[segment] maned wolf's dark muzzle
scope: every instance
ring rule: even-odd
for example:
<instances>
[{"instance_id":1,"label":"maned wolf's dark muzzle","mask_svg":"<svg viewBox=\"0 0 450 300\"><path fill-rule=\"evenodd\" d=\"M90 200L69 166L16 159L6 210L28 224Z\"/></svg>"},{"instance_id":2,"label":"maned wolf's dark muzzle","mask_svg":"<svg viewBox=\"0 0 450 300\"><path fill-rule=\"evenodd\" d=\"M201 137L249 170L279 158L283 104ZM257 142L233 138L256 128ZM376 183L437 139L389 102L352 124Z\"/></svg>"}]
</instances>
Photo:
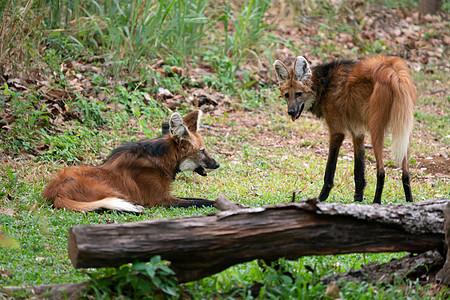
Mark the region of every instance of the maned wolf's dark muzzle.
<instances>
[{"instance_id":1,"label":"maned wolf's dark muzzle","mask_svg":"<svg viewBox=\"0 0 450 300\"><path fill-rule=\"evenodd\" d=\"M209 169L216 169L220 167L220 164L215 161L215 160L211 158L211 160L207 162L206 166L205 167ZM193 171L202 176L207 176L207 173L203 166L199 166Z\"/></svg>"},{"instance_id":2,"label":"maned wolf's dark muzzle","mask_svg":"<svg viewBox=\"0 0 450 300\"><path fill-rule=\"evenodd\" d=\"M292 121L294 121L299 118L304 108L305 104L303 103L299 104L301 105L296 105L295 107L289 106L288 109L288 113L291 117Z\"/></svg>"}]
</instances>

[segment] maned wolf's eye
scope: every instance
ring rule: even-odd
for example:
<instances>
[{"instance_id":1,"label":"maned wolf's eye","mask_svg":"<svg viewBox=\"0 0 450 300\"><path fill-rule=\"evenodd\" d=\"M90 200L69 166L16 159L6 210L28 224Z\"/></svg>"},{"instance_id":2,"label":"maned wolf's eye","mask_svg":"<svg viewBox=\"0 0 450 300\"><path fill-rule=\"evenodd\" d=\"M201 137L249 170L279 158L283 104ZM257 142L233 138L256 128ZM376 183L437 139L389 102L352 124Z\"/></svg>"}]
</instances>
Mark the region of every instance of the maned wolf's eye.
<instances>
[{"instance_id":1,"label":"maned wolf's eye","mask_svg":"<svg viewBox=\"0 0 450 300\"><path fill-rule=\"evenodd\" d=\"M295 97L297 98L301 97L302 93L303 92L296 92Z\"/></svg>"},{"instance_id":2,"label":"maned wolf's eye","mask_svg":"<svg viewBox=\"0 0 450 300\"><path fill-rule=\"evenodd\" d=\"M206 155L205 150L204 148L200 150L203 155Z\"/></svg>"},{"instance_id":3,"label":"maned wolf's eye","mask_svg":"<svg viewBox=\"0 0 450 300\"><path fill-rule=\"evenodd\" d=\"M284 94L285 98L289 98L289 93L286 93Z\"/></svg>"}]
</instances>

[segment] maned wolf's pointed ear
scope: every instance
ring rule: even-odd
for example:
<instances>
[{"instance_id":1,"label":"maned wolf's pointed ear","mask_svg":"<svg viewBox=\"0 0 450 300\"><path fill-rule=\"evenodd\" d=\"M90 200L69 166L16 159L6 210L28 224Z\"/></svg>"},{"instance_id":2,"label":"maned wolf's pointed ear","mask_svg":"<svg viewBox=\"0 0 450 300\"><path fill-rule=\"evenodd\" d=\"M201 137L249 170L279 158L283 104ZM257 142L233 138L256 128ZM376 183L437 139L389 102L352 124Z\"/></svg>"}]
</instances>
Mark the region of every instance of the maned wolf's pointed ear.
<instances>
[{"instance_id":1,"label":"maned wolf's pointed ear","mask_svg":"<svg viewBox=\"0 0 450 300\"><path fill-rule=\"evenodd\" d=\"M203 114L201 110L197 110L197 111L190 112L189 114L185 116L183 120L185 125L186 125L190 132L197 132L199 128L200 124L200 120Z\"/></svg>"},{"instance_id":2,"label":"maned wolf's pointed ear","mask_svg":"<svg viewBox=\"0 0 450 300\"><path fill-rule=\"evenodd\" d=\"M289 80L290 74L289 76L289 72L287 68L281 61L277 60L276 60L273 65L275 70L276 75L279 83L280 82L281 82Z\"/></svg>"},{"instance_id":3,"label":"maned wolf's pointed ear","mask_svg":"<svg viewBox=\"0 0 450 300\"><path fill-rule=\"evenodd\" d=\"M312 75L310 67L306 59L302 56L298 56L295 61L294 64L294 72L296 76L298 81L302 81L307 79Z\"/></svg>"},{"instance_id":4,"label":"maned wolf's pointed ear","mask_svg":"<svg viewBox=\"0 0 450 300\"><path fill-rule=\"evenodd\" d=\"M170 129L170 135L178 141L189 138L189 132L187 128L184 124L183 120L180 114L176 113L175 113L171 115L170 122L169 121Z\"/></svg>"}]
</instances>

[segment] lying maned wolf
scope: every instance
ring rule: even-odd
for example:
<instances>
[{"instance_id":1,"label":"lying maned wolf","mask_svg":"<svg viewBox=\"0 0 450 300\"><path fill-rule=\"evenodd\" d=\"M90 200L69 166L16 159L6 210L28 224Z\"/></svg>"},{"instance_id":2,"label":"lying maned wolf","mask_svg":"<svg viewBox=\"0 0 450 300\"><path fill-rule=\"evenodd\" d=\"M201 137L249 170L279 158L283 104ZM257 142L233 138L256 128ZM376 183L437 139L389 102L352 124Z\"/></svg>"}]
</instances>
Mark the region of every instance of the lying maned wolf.
<instances>
[{"instance_id":1,"label":"lying maned wolf","mask_svg":"<svg viewBox=\"0 0 450 300\"><path fill-rule=\"evenodd\" d=\"M146 207L157 206L176 206L180 207L195 206L213 206L214 202L209 200L193 198L180 198L169 195L170 185L179 171L192 170L203 176L207 174L204 168L215 169L220 166L207 152L203 141L198 133L199 122L201 117L201 111L195 111L188 114L184 119L176 112L171 116L169 133L154 139L128 143L114 150L102 165L96 166L81 166L60 171L43 192L43 198L53 202L55 207L78 211L91 211L101 209L107 209L137 212L136 204Z\"/></svg>"},{"instance_id":2,"label":"lying maned wolf","mask_svg":"<svg viewBox=\"0 0 450 300\"><path fill-rule=\"evenodd\" d=\"M326 200L332 188L339 150L341 146L346 133L350 133L353 139L354 155L354 174L355 188L354 201L362 201L366 183L364 173L364 140L366 131L370 131L377 169L377 182L374 203L380 203L385 179L385 172L383 162L383 142L386 131L389 126L392 134L392 151L397 162L401 164L403 173L402 179L406 200L413 201L410 184L410 177L408 163L410 135L413 127L414 107L417 101L416 91L406 64L401 59L378 56L364 59L360 61L344 60L336 61L311 68L304 57L298 56L295 61L292 69L287 68L281 61L275 61L274 66L279 86L280 96L286 99L288 107L288 113L294 122L299 117L304 109L312 112L315 116L325 119L330 134L329 151L322 190L319 196L320 201Z\"/></svg>"}]
</instances>

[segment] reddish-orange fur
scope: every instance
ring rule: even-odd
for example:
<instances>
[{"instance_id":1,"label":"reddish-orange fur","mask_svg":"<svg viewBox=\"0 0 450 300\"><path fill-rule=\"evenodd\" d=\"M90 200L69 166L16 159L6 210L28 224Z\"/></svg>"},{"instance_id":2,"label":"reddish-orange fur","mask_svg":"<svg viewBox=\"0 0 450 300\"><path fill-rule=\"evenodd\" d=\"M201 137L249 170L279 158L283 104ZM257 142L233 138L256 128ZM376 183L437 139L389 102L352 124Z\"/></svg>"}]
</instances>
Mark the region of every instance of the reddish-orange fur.
<instances>
[{"instance_id":1,"label":"reddish-orange fur","mask_svg":"<svg viewBox=\"0 0 450 300\"><path fill-rule=\"evenodd\" d=\"M414 107L417 101L416 90L413 84L406 64L400 58L378 56L365 59L359 62L351 61L339 61L321 65L310 69L304 57L297 57L293 68L288 69L285 65L277 60L274 64L279 82L280 95L287 100L288 112L294 121L298 118L305 107L315 115L325 120L330 132L330 151L320 200L325 200L332 186L336 162L339 148L346 133L350 134L353 139L355 155L355 179L356 189L355 200L361 201L365 183L364 174L364 149L364 136L366 131L370 132L372 143L377 164L377 190L374 201L379 203L384 181L383 150L383 143L386 130L390 127L392 135L392 148L395 160L402 164L405 193L407 201L412 201L409 185L408 154L409 139L413 123Z\"/></svg>"},{"instance_id":2,"label":"reddish-orange fur","mask_svg":"<svg viewBox=\"0 0 450 300\"><path fill-rule=\"evenodd\" d=\"M128 206L121 208L120 199L129 203L147 207L156 206L191 206L212 205L211 201L200 199L182 199L170 195L170 186L183 161L190 160L198 164L191 163L192 171L196 167L200 168L199 174L205 175L203 168L215 168L219 166L208 154L204 149L204 143L197 132L199 112L194 112L185 116L183 123L179 117L180 124L176 124L171 127L180 129L182 136L175 132L155 139L133 143L117 148L104 163L98 166L81 166L61 170L43 191L43 198L53 202L55 207L78 211L89 211L104 208L109 209L130 210ZM111 205L111 201L119 201L118 207Z\"/></svg>"}]
</instances>

